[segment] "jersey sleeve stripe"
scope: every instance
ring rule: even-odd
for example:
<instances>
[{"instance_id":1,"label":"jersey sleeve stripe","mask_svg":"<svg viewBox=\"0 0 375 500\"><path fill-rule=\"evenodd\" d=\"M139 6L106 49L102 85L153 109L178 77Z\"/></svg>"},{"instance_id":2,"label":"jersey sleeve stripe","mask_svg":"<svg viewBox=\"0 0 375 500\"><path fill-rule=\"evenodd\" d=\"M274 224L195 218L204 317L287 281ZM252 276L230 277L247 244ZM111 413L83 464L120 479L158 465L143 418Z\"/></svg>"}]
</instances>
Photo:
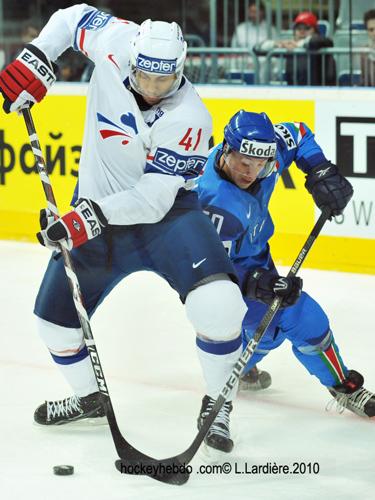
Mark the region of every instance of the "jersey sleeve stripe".
<instances>
[{"instance_id":1,"label":"jersey sleeve stripe","mask_svg":"<svg viewBox=\"0 0 375 500\"><path fill-rule=\"evenodd\" d=\"M88 56L87 52L84 49L84 45L85 33L86 33L85 29L82 29L80 34L79 47L80 51L87 56Z\"/></svg>"},{"instance_id":2,"label":"jersey sleeve stripe","mask_svg":"<svg viewBox=\"0 0 375 500\"><path fill-rule=\"evenodd\" d=\"M83 16L77 26L74 38L74 42L73 46L74 50L78 51L80 50L77 43L78 33L78 32L82 26L86 23L87 20L95 14L96 10L91 10Z\"/></svg>"},{"instance_id":3,"label":"jersey sleeve stripe","mask_svg":"<svg viewBox=\"0 0 375 500\"><path fill-rule=\"evenodd\" d=\"M89 12L84 16L83 17L79 23L78 28L84 27L87 26L96 15L98 12L98 10L97 9L93 9L93 10Z\"/></svg>"}]
</instances>

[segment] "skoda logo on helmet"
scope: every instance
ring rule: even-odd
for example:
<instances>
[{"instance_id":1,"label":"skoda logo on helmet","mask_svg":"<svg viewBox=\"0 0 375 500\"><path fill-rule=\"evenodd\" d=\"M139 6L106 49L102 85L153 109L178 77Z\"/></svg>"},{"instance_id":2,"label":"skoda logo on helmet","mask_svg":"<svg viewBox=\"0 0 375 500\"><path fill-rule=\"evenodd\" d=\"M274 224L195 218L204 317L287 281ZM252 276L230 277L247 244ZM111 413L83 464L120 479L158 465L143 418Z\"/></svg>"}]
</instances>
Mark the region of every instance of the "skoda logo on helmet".
<instances>
[{"instance_id":1,"label":"skoda logo on helmet","mask_svg":"<svg viewBox=\"0 0 375 500\"><path fill-rule=\"evenodd\" d=\"M239 152L246 155L255 157L266 158L271 158L275 157L276 153L276 143L264 143L253 141L243 138L240 147Z\"/></svg>"}]
</instances>

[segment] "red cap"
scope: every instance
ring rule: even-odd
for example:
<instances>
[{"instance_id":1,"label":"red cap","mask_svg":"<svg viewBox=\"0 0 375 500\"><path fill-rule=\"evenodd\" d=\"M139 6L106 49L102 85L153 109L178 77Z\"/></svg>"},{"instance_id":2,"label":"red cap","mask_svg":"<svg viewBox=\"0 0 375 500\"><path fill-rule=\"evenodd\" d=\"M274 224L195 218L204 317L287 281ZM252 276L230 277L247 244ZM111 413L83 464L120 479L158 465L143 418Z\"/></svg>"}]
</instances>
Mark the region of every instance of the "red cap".
<instances>
[{"instance_id":1,"label":"red cap","mask_svg":"<svg viewBox=\"0 0 375 500\"><path fill-rule=\"evenodd\" d=\"M317 28L318 20L316 16L311 12L310 11L306 11L298 14L294 20L294 26L298 25L299 24L303 24L312 27Z\"/></svg>"}]
</instances>

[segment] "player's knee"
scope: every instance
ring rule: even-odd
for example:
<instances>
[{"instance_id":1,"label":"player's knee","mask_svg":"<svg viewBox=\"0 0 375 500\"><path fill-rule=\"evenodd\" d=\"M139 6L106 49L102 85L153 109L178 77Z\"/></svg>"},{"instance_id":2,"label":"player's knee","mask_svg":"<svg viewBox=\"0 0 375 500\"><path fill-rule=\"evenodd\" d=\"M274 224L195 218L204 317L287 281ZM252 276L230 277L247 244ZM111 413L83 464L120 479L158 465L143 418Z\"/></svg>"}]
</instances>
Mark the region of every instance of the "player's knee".
<instances>
[{"instance_id":1,"label":"player's knee","mask_svg":"<svg viewBox=\"0 0 375 500\"><path fill-rule=\"evenodd\" d=\"M188 318L194 327L197 334L210 340L221 341L230 340L239 336L243 319L247 310L246 304L243 300L239 287L230 280L218 280L198 287L189 293L186 300L186 311Z\"/></svg>"},{"instance_id":2,"label":"player's knee","mask_svg":"<svg viewBox=\"0 0 375 500\"><path fill-rule=\"evenodd\" d=\"M40 318L36 317L37 330L41 338L51 353L58 356L70 356L80 351L84 345L83 335L81 329L69 328L60 326Z\"/></svg>"},{"instance_id":3,"label":"player's knee","mask_svg":"<svg viewBox=\"0 0 375 500\"><path fill-rule=\"evenodd\" d=\"M282 313L282 328L285 333L287 339L291 341L293 345L303 344L318 343L316 339L324 335L329 329L329 321L327 316L321 306L310 296L303 291L301 297L295 305L289 308L284 309Z\"/></svg>"}]
</instances>

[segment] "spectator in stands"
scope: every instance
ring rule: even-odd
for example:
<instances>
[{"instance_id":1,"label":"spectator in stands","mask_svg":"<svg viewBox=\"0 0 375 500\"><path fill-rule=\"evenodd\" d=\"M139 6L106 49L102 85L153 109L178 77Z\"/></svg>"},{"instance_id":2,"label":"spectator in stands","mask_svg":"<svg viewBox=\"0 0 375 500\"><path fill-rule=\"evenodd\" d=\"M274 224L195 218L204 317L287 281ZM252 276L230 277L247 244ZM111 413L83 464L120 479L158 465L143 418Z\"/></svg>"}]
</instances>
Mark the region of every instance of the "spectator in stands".
<instances>
[{"instance_id":1,"label":"spectator in stands","mask_svg":"<svg viewBox=\"0 0 375 500\"><path fill-rule=\"evenodd\" d=\"M22 43L26 44L31 42L32 40L38 36L40 30L32 23L26 23L23 27L21 33L21 39Z\"/></svg>"},{"instance_id":2,"label":"spectator in stands","mask_svg":"<svg viewBox=\"0 0 375 500\"><path fill-rule=\"evenodd\" d=\"M6 62L7 64L15 59L23 49L26 44L31 42L35 38L38 36L40 30L36 26L33 22L28 20L23 23L20 32L20 40L16 45L12 45L12 48L8 54L6 58Z\"/></svg>"},{"instance_id":3,"label":"spectator in stands","mask_svg":"<svg viewBox=\"0 0 375 500\"><path fill-rule=\"evenodd\" d=\"M269 37L268 30L268 26L265 19L265 7L262 1L258 0L250 0L248 7L248 20L238 25L231 40L231 46L234 48L247 48L251 51L256 43L260 43ZM275 30L273 26L270 26L271 38L274 38L275 34Z\"/></svg>"},{"instance_id":4,"label":"spectator in stands","mask_svg":"<svg viewBox=\"0 0 375 500\"><path fill-rule=\"evenodd\" d=\"M368 34L369 40L367 47L371 48L373 50L370 53L361 55L361 84L364 86L375 86L375 9L372 9L364 13L364 24Z\"/></svg>"},{"instance_id":5,"label":"spectator in stands","mask_svg":"<svg viewBox=\"0 0 375 500\"><path fill-rule=\"evenodd\" d=\"M86 58L80 53L71 49L68 49L58 58L57 63L58 67L57 78L58 81L73 82L77 81L81 81L82 75L87 65Z\"/></svg>"},{"instance_id":6,"label":"spectator in stands","mask_svg":"<svg viewBox=\"0 0 375 500\"><path fill-rule=\"evenodd\" d=\"M293 27L293 39L289 39L276 41L272 40L267 40L255 46L254 51L258 54L262 54L276 48L284 48L291 52L295 49L300 48L306 49L306 53L293 55L291 54L286 54L286 80L289 85L336 85L336 71L335 62L332 55L323 56L315 52L322 48L333 47L333 43L331 39L321 35L318 29L318 19L311 11L305 11L298 14L294 20Z\"/></svg>"},{"instance_id":7,"label":"spectator in stands","mask_svg":"<svg viewBox=\"0 0 375 500\"><path fill-rule=\"evenodd\" d=\"M272 26L269 27L265 19L265 8L264 3L260 0L250 0L248 7L248 20L238 25L233 35L231 42L232 48L247 48L250 52L255 46L268 38L270 32L271 38L275 38L275 28ZM266 71L265 58L258 58L259 66L259 83L266 83ZM250 58L247 62L246 69L254 71L255 69L253 60ZM237 70L243 68L243 66L241 58L239 58ZM234 60L231 67L235 68Z\"/></svg>"}]
</instances>

